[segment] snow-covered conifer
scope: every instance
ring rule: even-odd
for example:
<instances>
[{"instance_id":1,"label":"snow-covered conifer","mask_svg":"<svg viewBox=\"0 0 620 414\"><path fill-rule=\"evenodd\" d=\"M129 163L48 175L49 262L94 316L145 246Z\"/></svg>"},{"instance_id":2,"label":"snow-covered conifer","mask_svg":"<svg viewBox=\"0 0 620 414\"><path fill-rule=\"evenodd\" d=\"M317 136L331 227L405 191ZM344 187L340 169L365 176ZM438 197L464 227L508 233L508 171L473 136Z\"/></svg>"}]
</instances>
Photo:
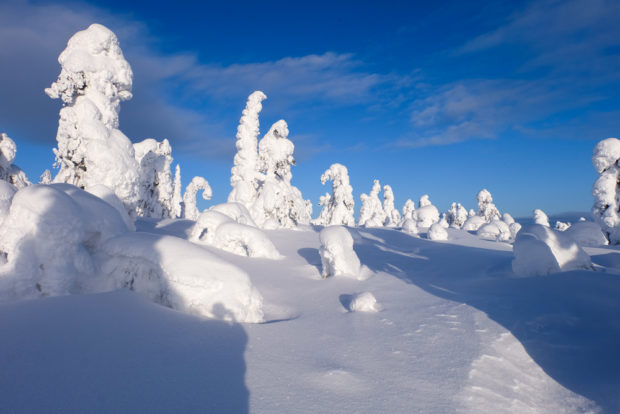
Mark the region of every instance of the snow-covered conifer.
<instances>
[{"instance_id":1,"label":"snow-covered conifer","mask_svg":"<svg viewBox=\"0 0 620 414\"><path fill-rule=\"evenodd\" d=\"M39 185L40 184L50 184L52 181L52 177L51 173L49 169L46 169L40 177Z\"/></svg>"},{"instance_id":2,"label":"snow-covered conifer","mask_svg":"<svg viewBox=\"0 0 620 414\"><path fill-rule=\"evenodd\" d=\"M335 225L355 226L354 215L354 207L353 190L349 182L348 169L343 165L336 163L330 166L330 168L325 171L321 177L321 183L324 184L331 179L332 183L332 193L327 203L323 206L323 210L327 210L321 212L320 221L315 221L315 224L326 225L324 226Z\"/></svg>"},{"instance_id":3,"label":"snow-covered conifer","mask_svg":"<svg viewBox=\"0 0 620 414\"><path fill-rule=\"evenodd\" d=\"M208 200L212 197L212 190L207 180L199 176L195 176L187 187L183 197L183 217L192 220L196 220L200 213L196 205L196 195L199 190L203 191L202 195L203 199Z\"/></svg>"},{"instance_id":4,"label":"snow-covered conifer","mask_svg":"<svg viewBox=\"0 0 620 414\"><path fill-rule=\"evenodd\" d=\"M411 199L407 199L407 200L404 205L402 211L401 226L407 219L411 220L414 220L415 204Z\"/></svg>"},{"instance_id":5,"label":"snow-covered conifer","mask_svg":"<svg viewBox=\"0 0 620 414\"><path fill-rule=\"evenodd\" d=\"M168 218L173 216L173 189L172 174L170 166L173 160L171 154L172 150L167 138L160 143L153 139L146 139L141 142L134 144L135 157L140 166L139 191L139 197L136 209L138 215L143 217L164 218Z\"/></svg>"},{"instance_id":6,"label":"snow-covered conifer","mask_svg":"<svg viewBox=\"0 0 620 414\"><path fill-rule=\"evenodd\" d=\"M15 142L4 133L0 133L0 179L8 182L18 189L23 188L31 184L24 172L17 166L13 164L16 156L17 148Z\"/></svg>"},{"instance_id":7,"label":"snow-covered conifer","mask_svg":"<svg viewBox=\"0 0 620 414\"><path fill-rule=\"evenodd\" d=\"M259 114L262 109L262 101L267 97L262 91L255 91L249 96L237 130L236 141L237 152L234 158L234 165L231 171L231 185L233 189L228 197L228 202L238 202L250 209L256 198L256 193L258 185L257 179L258 169L258 153L257 153L259 129Z\"/></svg>"},{"instance_id":8,"label":"snow-covered conifer","mask_svg":"<svg viewBox=\"0 0 620 414\"><path fill-rule=\"evenodd\" d=\"M501 219L501 215L496 207L493 203L493 199L489 191L483 188L477 195L478 206L479 208L478 215L484 218L488 223L494 219Z\"/></svg>"},{"instance_id":9,"label":"snow-covered conifer","mask_svg":"<svg viewBox=\"0 0 620 414\"><path fill-rule=\"evenodd\" d=\"M374 180L372 189L368 195L364 194L361 195L362 205L360 211L360 217L358 223L359 226L372 227L379 227L383 226L386 220L386 215L378 195L381 190L381 186L379 180Z\"/></svg>"},{"instance_id":10,"label":"snow-covered conifer","mask_svg":"<svg viewBox=\"0 0 620 414\"><path fill-rule=\"evenodd\" d=\"M446 219L450 227L461 228L468 218L468 213L466 209L459 203L453 202L449 210L446 215Z\"/></svg>"},{"instance_id":11,"label":"snow-covered conifer","mask_svg":"<svg viewBox=\"0 0 620 414\"><path fill-rule=\"evenodd\" d=\"M312 224L323 225L328 219L329 209L328 207L330 203L331 197L330 193L326 193L319 197L319 201L318 205L323 207L318 218L312 220Z\"/></svg>"},{"instance_id":12,"label":"snow-covered conifer","mask_svg":"<svg viewBox=\"0 0 620 414\"><path fill-rule=\"evenodd\" d=\"M394 206L394 196L393 191L390 185L385 185L383 188L384 201L383 204L383 209L386 216L384 223L385 226L396 226L400 221L401 217L399 212Z\"/></svg>"},{"instance_id":13,"label":"snow-covered conifer","mask_svg":"<svg viewBox=\"0 0 620 414\"><path fill-rule=\"evenodd\" d=\"M533 212L533 218L535 223L538 224L548 227L550 227L549 220L548 216L541 210L536 208Z\"/></svg>"},{"instance_id":14,"label":"snow-covered conifer","mask_svg":"<svg viewBox=\"0 0 620 414\"><path fill-rule=\"evenodd\" d=\"M291 165L296 165L293 157L294 145L288 138L289 131L287 124L283 119L275 123L259 143L258 162L260 172L264 175L258 189L257 197L250 211L258 225L262 227L267 221L271 220L277 223L277 227L292 228L300 224L308 224L311 219L311 203L303 199L302 195L298 188L291 185Z\"/></svg>"},{"instance_id":15,"label":"snow-covered conifer","mask_svg":"<svg viewBox=\"0 0 620 414\"><path fill-rule=\"evenodd\" d=\"M180 164L176 164L173 186L173 194L171 203L172 211L171 218L178 218L182 217L182 188L181 179Z\"/></svg>"},{"instance_id":16,"label":"snow-covered conifer","mask_svg":"<svg viewBox=\"0 0 620 414\"><path fill-rule=\"evenodd\" d=\"M619 163L620 157L620 141L616 138L608 138L599 142L594 148L592 160L595 169L599 176L595 182L592 189L592 193L594 197L594 204L592 208L592 215L600 226L611 244L620 244L620 167Z\"/></svg>"},{"instance_id":17,"label":"snow-covered conifer","mask_svg":"<svg viewBox=\"0 0 620 414\"><path fill-rule=\"evenodd\" d=\"M417 227L427 228L434 224L434 223L438 223L440 219L440 215L438 210L431 202L428 195L423 195L419 201L419 208L415 211L415 215Z\"/></svg>"},{"instance_id":18,"label":"snow-covered conifer","mask_svg":"<svg viewBox=\"0 0 620 414\"><path fill-rule=\"evenodd\" d=\"M102 184L113 190L128 211L133 212L138 200L138 185L139 167L134 157L132 142L118 129L119 122L118 117L120 102L131 98L132 72L129 64L124 58L115 34L107 28L99 24L92 24L88 28L73 35L58 59L62 69L57 81L44 91L53 99L61 98L63 102L57 134L56 165L61 168L53 181L73 184L82 188Z\"/></svg>"}]
</instances>

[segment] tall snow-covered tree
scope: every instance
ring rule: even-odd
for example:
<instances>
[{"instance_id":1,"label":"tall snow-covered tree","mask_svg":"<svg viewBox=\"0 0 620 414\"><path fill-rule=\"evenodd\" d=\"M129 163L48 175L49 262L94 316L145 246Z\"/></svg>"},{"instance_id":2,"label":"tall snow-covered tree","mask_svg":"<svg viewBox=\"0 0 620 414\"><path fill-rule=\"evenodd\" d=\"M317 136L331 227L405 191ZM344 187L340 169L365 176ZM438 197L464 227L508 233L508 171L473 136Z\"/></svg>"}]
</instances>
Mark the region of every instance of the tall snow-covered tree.
<instances>
[{"instance_id":1,"label":"tall snow-covered tree","mask_svg":"<svg viewBox=\"0 0 620 414\"><path fill-rule=\"evenodd\" d=\"M342 225L355 226L354 213L354 207L353 190L349 182L348 169L343 165L336 163L330 166L330 168L325 171L321 177L321 183L324 184L331 179L332 183L332 193L324 206L319 219L314 221L315 224L327 226L332 225Z\"/></svg>"},{"instance_id":2,"label":"tall snow-covered tree","mask_svg":"<svg viewBox=\"0 0 620 414\"><path fill-rule=\"evenodd\" d=\"M170 166L173 160L171 154L172 150L167 138L160 143L153 139L146 139L141 142L134 144L135 157L140 166L139 185L139 197L136 209L138 215L143 217L164 218L169 218L173 216L173 179Z\"/></svg>"},{"instance_id":3,"label":"tall snow-covered tree","mask_svg":"<svg viewBox=\"0 0 620 414\"><path fill-rule=\"evenodd\" d=\"M384 222L384 226L396 226L400 221L401 217L399 212L394 206L394 196L393 191L390 185L385 185L383 189L384 198L383 207L384 213L386 214L386 218Z\"/></svg>"},{"instance_id":4,"label":"tall snow-covered tree","mask_svg":"<svg viewBox=\"0 0 620 414\"><path fill-rule=\"evenodd\" d=\"M228 202L237 202L243 204L249 211L257 197L258 179L258 155L257 151L259 130L259 114L262 109L262 101L267 97L262 91L255 91L249 96L238 127L236 138L236 144L237 152L234 158L234 165L231 171L231 185L233 189L228 197Z\"/></svg>"},{"instance_id":5,"label":"tall snow-covered tree","mask_svg":"<svg viewBox=\"0 0 620 414\"><path fill-rule=\"evenodd\" d=\"M408 219L411 220L415 220L414 213L415 215L415 203L411 199L407 199L402 209L402 216L400 225L402 226L404 222Z\"/></svg>"},{"instance_id":6,"label":"tall snow-covered tree","mask_svg":"<svg viewBox=\"0 0 620 414\"><path fill-rule=\"evenodd\" d=\"M196 196L198 191L202 189L202 195L203 199L208 200L212 197L212 190L207 180L199 176L195 176L186 188L183 198L183 212L182 216L187 219L196 220L200 214L196 204Z\"/></svg>"},{"instance_id":7,"label":"tall snow-covered tree","mask_svg":"<svg viewBox=\"0 0 620 414\"><path fill-rule=\"evenodd\" d=\"M73 35L69 40L66 48L59 56L61 71L57 81L44 91L53 99L61 99L63 103L57 132L56 165L61 168L53 181L73 184L82 188L104 184L115 193L129 212L134 212L138 198L138 188L139 166L134 157L134 150L130 141L118 128L120 102L131 98L132 70L122 53L117 38L113 32L99 24L92 24L88 28Z\"/></svg>"},{"instance_id":8,"label":"tall snow-covered tree","mask_svg":"<svg viewBox=\"0 0 620 414\"><path fill-rule=\"evenodd\" d=\"M592 215L601 227L604 233L611 244L620 244L620 141L616 138L608 138L598 142L594 149L592 160L595 169L599 176L593 185L592 192L594 199L594 203L592 209Z\"/></svg>"},{"instance_id":9,"label":"tall snow-covered tree","mask_svg":"<svg viewBox=\"0 0 620 414\"><path fill-rule=\"evenodd\" d=\"M291 166L296 164L293 157L294 145L288 138L289 131L287 124L283 119L275 123L261 140L259 144L258 159L259 170L262 175L256 200L250 210L254 219L258 226L292 228L300 224L310 224L312 207L311 203L303 199L301 192L290 183L292 177ZM272 220L272 224L266 223Z\"/></svg>"},{"instance_id":10,"label":"tall snow-covered tree","mask_svg":"<svg viewBox=\"0 0 620 414\"><path fill-rule=\"evenodd\" d=\"M478 215L484 218L488 223L495 219L501 219L501 215L496 207L493 203L493 199L490 192L484 189L477 194L477 198L479 210L478 211Z\"/></svg>"},{"instance_id":11,"label":"tall snow-covered tree","mask_svg":"<svg viewBox=\"0 0 620 414\"><path fill-rule=\"evenodd\" d=\"M0 179L12 184L15 188L20 189L25 187L31 184L24 172L17 166L13 164L16 156L17 148L15 142L4 133L0 133Z\"/></svg>"},{"instance_id":12,"label":"tall snow-covered tree","mask_svg":"<svg viewBox=\"0 0 620 414\"><path fill-rule=\"evenodd\" d=\"M172 213L171 218L178 218L182 217L182 190L181 177L180 166L181 165L177 164L175 170L174 181L173 186L172 209Z\"/></svg>"},{"instance_id":13,"label":"tall snow-covered tree","mask_svg":"<svg viewBox=\"0 0 620 414\"><path fill-rule=\"evenodd\" d=\"M379 180L374 180L373 185L369 194L363 194L360 196L362 203L360 210L360 217L358 221L358 226L373 227L380 227L384 225L387 217L379 197L379 193L381 190L381 186Z\"/></svg>"}]
</instances>

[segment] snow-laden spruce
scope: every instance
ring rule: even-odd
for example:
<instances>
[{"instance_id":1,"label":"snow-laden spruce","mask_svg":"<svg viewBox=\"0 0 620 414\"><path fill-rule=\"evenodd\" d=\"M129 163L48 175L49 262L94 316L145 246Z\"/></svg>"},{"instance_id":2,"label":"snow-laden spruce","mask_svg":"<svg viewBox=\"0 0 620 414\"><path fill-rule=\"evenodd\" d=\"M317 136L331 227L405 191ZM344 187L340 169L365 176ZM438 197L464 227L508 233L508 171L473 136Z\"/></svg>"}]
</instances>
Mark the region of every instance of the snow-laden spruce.
<instances>
[{"instance_id":1,"label":"snow-laden spruce","mask_svg":"<svg viewBox=\"0 0 620 414\"><path fill-rule=\"evenodd\" d=\"M63 106L61 110L57 134L56 164L60 169L53 182L73 184L81 188L101 184L113 190L129 212L134 212L138 200L139 166L134 157L134 150L130 141L119 129L119 112L120 102L131 98L132 70L122 53L117 38L113 32L99 24L93 24L85 30L78 32L69 39L66 49L61 53L58 60L62 70L57 80L44 92L53 99L62 99Z\"/></svg>"},{"instance_id":2,"label":"snow-laden spruce","mask_svg":"<svg viewBox=\"0 0 620 414\"><path fill-rule=\"evenodd\" d=\"M321 245L319 251L321 257L323 278L334 276L346 276L361 279L361 262L353 249L354 241L350 233L345 227L335 225L326 227L320 232L319 236Z\"/></svg>"},{"instance_id":3,"label":"snow-laden spruce","mask_svg":"<svg viewBox=\"0 0 620 414\"><path fill-rule=\"evenodd\" d=\"M533 224L522 229L518 234L513 246L514 258L512 265L514 273L520 276L541 276L564 271L579 269L592 269L592 264L589 255L571 238L563 232L559 232L541 224Z\"/></svg>"},{"instance_id":4,"label":"snow-laden spruce","mask_svg":"<svg viewBox=\"0 0 620 414\"><path fill-rule=\"evenodd\" d=\"M449 210L446 215L446 219L449 225L454 228L462 228L464 224L468 218L468 213L466 209L459 203L452 202Z\"/></svg>"},{"instance_id":5,"label":"snow-laden spruce","mask_svg":"<svg viewBox=\"0 0 620 414\"><path fill-rule=\"evenodd\" d=\"M262 91L255 91L249 96L237 130L236 141L237 152L234 158L234 165L231 171L231 185L233 189L228 197L228 202L238 202L244 205L250 210L256 198L256 194L258 186L258 155L257 151L259 130L259 114L262 109L262 101L267 97Z\"/></svg>"},{"instance_id":6,"label":"snow-laden spruce","mask_svg":"<svg viewBox=\"0 0 620 414\"><path fill-rule=\"evenodd\" d=\"M175 213L178 209L174 204L173 195L174 197L173 179L171 168L170 169L173 159L171 155L172 151L171 146L166 138L161 143L153 139L146 139L141 142L134 144L135 157L140 166L139 191L139 198L136 209L138 216L157 218L167 218L176 217Z\"/></svg>"},{"instance_id":7,"label":"snow-laden spruce","mask_svg":"<svg viewBox=\"0 0 620 414\"><path fill-rule=\"evenodd\" d=\"M364 193L360 197L362 204L360 210L360 216L358 222L358 226L369 227L382 227L386 221L387 216L384 210L384 208L379 198L379 193L381 190L381 186L379 180L374 180L372 188L368 195ZM392 195L392 209L393 207L393 193Z\"/></svg>"},{"instance_id":8,"label":"snow-laden spruce","mask_svg":"<svg viewBox=\"0 0 620 414\"><path fill-rule=\"evenodd\" d=\"M401 221L400 226L403 226L404 222L408 220L415 221L414 215L415 211L415 202L410 199L407 199L402 209Z\"/></svg>"},{"instance_id":9,"label":"snow-laden spruce","mask_svg":"<svg viewBox=\"0 0 620 414\"><path fill-rule=\"evenodd\" d=\"M322 200L325 203L318 219L314 220L314 224L327 226L338 225L355 226L354 213L354 207L353 190L349 182L348 169L343 165L336 163L330 166L330 168L325 171L321 177L321 182L323 185L328 181L332 180L332 193L329 197Z\"/></svg>"},{"instance_id":10,"label":"snow-laden spruce","mask_svg":"<svg viewBox=\"0 0 620 414\"><path fill-rule=\"evenodd\" d=\"M200 213L197 207L196 198L198 191L202 191L202 196L204 200L210 200L212 196L212 190L207 180L199 176L195 176L186 188L183 198L182 217L192 220L196 220Z\"/></svg>"},{"instance_id":11,"label":"snow-laden spruce","mask_svg":"<svg viewBox=\"0 0 620 414\"><path fill-rule=\"evenodd\" d=\"M0 133L0 180L4 180L12 185L17 189L23 188L31 184L24 172L17 166L13 164L16 156L17 148L15 142L4 133Z\"/></svg>"},{"instance_id":12,"label":"snow-laden spruce","mask_svg":"<svg viewBox=\"0 0 620 414\"><path fill-rule=\"evenodd\" d=\"M385 185L383 188L384 199L383 206L383 210L386 216L384 223L382 223L386 226L391 227L397 226L401 219L399 211L395 208L394 203L394 196L393 191L390 185Z\"/></svg>"},{"instance_id":13,"label":"snow-laden spruce","mask_svg":"<svg viewBox=\"0 0 620 414\"><path fill-rule=\"evenodd\" d=\"M476 197L478 204L479 209L478 211L478 215L484 218L486 222L490 222L494 219L501 219L501 215L496 207L493 203L493 199L490 192L484 188L478 193Z\"/></svg>"},{"instance_id":14,"label":"snow-laden spruce","mask_svg":"<svg viewBox=\"0 0 620 414\"><path fill-rule=\"evenodd\" d=\"M310 224L312 208L311 202L304 200L299 189L291 185L292 174L291 166L296 164L293 156L294 145L288 138L289 131L287 123L283 120L279 120L273 125L265 136L261 139L259 144L258 159L261 183L251 211L256 222L260 227L271 228L294 228L301 224Z\"/></svg>"},{"instance_id":15,"label":"snow-laden spruce","mask_svg":"<svg viewBox=\"0 0 620 414\"><path fill-rule=\"evenodd\" d=\"M599 142L594 148L592 160L595 169L599 176L595 182L592 189L592 194L594 197L594 204L592 208L592 215L600 226L611 244L620 244L620 167L619 163L620 157L620 141L616 138L608 138Z\"/></svg>"}]
</instances>

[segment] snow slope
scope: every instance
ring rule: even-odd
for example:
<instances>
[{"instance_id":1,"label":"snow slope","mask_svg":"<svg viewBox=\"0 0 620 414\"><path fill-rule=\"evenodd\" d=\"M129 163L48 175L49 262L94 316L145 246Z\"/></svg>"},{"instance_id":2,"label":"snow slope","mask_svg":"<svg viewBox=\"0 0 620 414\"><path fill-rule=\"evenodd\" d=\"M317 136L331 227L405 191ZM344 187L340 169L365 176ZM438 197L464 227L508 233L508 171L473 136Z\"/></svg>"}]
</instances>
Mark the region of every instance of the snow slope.
<instances>
[{"instance_id":1,"label":"snow slope","mask_svg":"<svg viewBox=\"0 0 620 414\"><path fill-rule=\"evenodd\" d=\"M7 411L139 412L314 413L508 412L539 413L620 412L620 360L616 353L620 346L620 253L612 248L586 248L597 271L580 270L541 277L518 278L511 272L512 249L510 244L482 240L463 230L448 229L448 241L434 241L386 228L351 228L356 255L371 274L366 280L333 277L321 279L319 227L303 227L297 231L283 230L264 231L284 258L279 260L243 257L208 246L199 246L244 270L264 299L265 324L229 324L189 316L158 306L128 292L59 297L0 305L0 392ZM190 220L138 220L138 231L188 237L193 224ZM363 291L372 294L380 305L380 312L351 312L351 302Z\"/></svg>"}]
</instances>

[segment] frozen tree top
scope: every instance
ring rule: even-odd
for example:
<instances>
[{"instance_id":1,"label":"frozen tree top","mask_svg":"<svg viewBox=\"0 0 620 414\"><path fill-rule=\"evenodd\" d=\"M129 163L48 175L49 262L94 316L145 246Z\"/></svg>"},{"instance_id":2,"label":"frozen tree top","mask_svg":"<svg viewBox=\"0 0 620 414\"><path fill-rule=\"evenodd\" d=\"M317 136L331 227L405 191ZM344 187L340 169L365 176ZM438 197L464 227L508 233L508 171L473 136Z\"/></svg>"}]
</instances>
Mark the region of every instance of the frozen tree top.
<instances>
[{"instance_id":1,"label":"frozen tree top","mask_svg":"<svg viewBox=\"0 0 620 414\"><path fill-rule=\"evenodd\" d=\"M594 149L592 161L597 173L601 173L608 168L616 163L617 160L620 159L620 141L616 138L608 138L599 142L598 142Z\"/></svg>"}]
</instances>

